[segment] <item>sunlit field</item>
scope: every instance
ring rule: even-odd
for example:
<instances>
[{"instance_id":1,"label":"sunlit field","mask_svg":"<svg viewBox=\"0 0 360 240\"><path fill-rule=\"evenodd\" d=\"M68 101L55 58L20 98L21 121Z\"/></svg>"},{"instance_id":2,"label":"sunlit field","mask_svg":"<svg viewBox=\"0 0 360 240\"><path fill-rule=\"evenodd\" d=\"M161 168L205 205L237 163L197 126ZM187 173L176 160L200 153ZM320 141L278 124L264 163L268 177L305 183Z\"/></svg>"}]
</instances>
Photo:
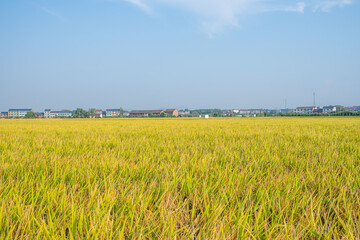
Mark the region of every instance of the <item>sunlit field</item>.
<instances>
[{"instance_id":1,"label":"sunlit field","mask_svg":"<svg viewBox=\"0 0 360 240\"><path fill-rule=\"evenodd\" d=\"M251 118L195 119L104 119L0 120L0 239L325 239L360 239L360 118Z\"/></svg>"}]
</instances>

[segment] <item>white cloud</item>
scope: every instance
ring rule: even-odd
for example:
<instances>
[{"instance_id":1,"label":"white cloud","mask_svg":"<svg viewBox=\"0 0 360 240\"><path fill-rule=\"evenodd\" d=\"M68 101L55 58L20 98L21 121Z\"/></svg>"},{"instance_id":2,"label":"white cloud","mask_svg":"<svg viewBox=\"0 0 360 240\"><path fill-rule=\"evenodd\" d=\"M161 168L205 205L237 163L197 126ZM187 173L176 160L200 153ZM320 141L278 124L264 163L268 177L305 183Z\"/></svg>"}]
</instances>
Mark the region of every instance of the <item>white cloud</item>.
<instances>
[{"instance_id":1,"label":"white cloud","mask_svg":"<svg viewBox=\"0 0 360 240\"><path fill-rule=\"evenodd\" d=\"M146 4L140 0L123 0L129 2L135 5L144 11L150 14L151 12L152 14L152 9Z\"/></svg>"},{"instance_id":2,"label":"white cloud","mask_svg":"<svg viewBox=\"0 0 360 240\"><path fill-rule=\"evenodd\" d=\"M239 27L239 17L249 14L256 13L280 11L291 12L304 13L306 7L309 7L315 10L320 9L323 11L328 11L334 7L342 7L351 3L352 0L319 0L305 0L303 3L295 0L219 0L121 0L132 3L148 13L152 13L152 6L161 5L176 8L193 13L199 20L204 30L210 35L216 34L224 29L224 27Z\"/></svg>"},{"instance_id":3,"label":"white cloud","mask_svg":"<svg viewBox=\"0 0 360 240\"><path fill-rule=\"evenodd\" d=\"M329 0L327 1L323 1L319 2L314 6L313 10L316 11L320 9L321 11L328 12L333 8L336 7L341 7L341 8L352 3L352 0Z\"/></svg>"}]
</instances>

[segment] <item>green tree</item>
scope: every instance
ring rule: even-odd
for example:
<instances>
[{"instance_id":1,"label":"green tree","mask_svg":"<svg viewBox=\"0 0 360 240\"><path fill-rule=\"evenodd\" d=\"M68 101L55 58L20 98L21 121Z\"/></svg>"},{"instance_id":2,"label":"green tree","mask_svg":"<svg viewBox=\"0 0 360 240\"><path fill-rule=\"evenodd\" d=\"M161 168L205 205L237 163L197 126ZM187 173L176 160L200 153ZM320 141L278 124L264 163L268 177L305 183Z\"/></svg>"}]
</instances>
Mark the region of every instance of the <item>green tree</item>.
<instances>
[{"instance_id":1,"label":"green tree","mask_svg":"<svg viewBox=\"0 0 360 240\"><path fill-rule=\"evenodd\" d=\"M166 112L162 112L160 115L160 117L167 117L168 116Z\"/></svg>"},{"instance_id":2,"label":"green tree","mask_svg":"<svg viewBox=\"0 0 360 240\"><path fill-rule=\"evenodd\" d=\"M85 110L81 108L78 108L73 114L73 118L89 118L90 115L88 114L90 113Z\"/></svg>"},{"instance_id":3,"label":"green tree","mask_svg":"<svg viewBox=\"0 0 360 240\"><path fill-rule=\"evenodd\" d=\"M341 112L345 111L345 110L344 106L338 105L336 105L336 112Z\"/></svg>"},{"instance_id":4,"label":"green tree","mask_svg":"<svg viewBox=\"0 0 360 240\"><path fill-rule=\"evenodd\" d=\"M124 112L125 112L123 108L121 106L120 109L120 116L123 117Z\"/></svg>"},{"instance_id":5,"label":"green tree","mask_svg":"<svg viewBox=\"0 0 360 240\"><path fill-rule=\"evenodd\" d=\"M25 118L36 118L36 116L34 112L30 111L26 113Z\"/></svg>"}]
</instances>

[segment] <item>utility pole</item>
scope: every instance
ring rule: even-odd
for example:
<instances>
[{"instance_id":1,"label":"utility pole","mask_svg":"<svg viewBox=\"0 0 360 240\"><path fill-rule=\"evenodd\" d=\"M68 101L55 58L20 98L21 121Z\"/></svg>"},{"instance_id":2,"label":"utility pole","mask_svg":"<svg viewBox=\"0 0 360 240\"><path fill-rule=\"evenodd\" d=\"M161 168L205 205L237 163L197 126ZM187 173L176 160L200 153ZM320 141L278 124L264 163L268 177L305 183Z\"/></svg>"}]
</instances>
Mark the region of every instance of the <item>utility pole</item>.
<instances>
[{"instance_id":1,"label":"utility pole","mask_svg":"<svg viewBox=\"0 0 360 240\"><path fill-rule=\"evenodd\" d=\"M313 94L313 107L317 106L316 105L315 98L315 91Z\"/></svg>"}]
</instances>

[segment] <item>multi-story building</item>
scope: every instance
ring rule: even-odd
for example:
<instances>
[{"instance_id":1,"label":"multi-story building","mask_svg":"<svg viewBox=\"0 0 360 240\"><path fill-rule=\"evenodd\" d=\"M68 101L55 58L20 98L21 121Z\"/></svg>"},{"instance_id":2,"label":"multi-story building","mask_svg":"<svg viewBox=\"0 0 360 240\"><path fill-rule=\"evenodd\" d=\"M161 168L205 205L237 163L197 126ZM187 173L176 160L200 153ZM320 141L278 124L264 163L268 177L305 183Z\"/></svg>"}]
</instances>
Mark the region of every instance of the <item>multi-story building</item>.
<instances>
[{"instance_id":1,"label":"multi-story building","mask_svg":"<svg viewBox=\"0 0 360 240\"><path fill-rule=\"evenodd\" d=\"M336 106L325 106L323 107L322 108L322 113L327 113L336 112L337 109Z\"/></svg>"},{"instance_id":2,"label":"multi-story building","mask_svg":"<svg viewBox=\"0 0 360 240\"><path fill-rule=\"evenodd\" d=\"M96 109L94 113L92 113L90 117L93 118L102 118L103 116L103 111L100 109Z\"/></svg>"},{"instance_id":3,"label":"multi-story building","mask_svg":"<svg viewBox=\"0 0 360 240\"><path fill-rule=\"evenodd\" d=\"M106 117L119 117L121 114L121 109L107 109L106 112Z\"/></svg>"},{"instance_id":4,"label":"multi-story building","mask_svg":"<svg viewBox=\"0 0 360 240\"><path fill-rule=\"evenodd\" d=\"M68 117L72 117L73 112L68 110L57 111L53 111L50 109L45 109L44 112L44 117L47 118L66 117L64 118Z\"/></svg>"},{"instance_id":5,"label":"multi-story building","mask_svg":"<svg viewBox=\"0 0 360 240\"><path fill-rule=\"evenodd\" d=\"M179 115L178 110L174 109L166 109L165 112L168 116L173 116L178 117Z\"/></svg>"},{"instance_id":6,"label":"multi-story building","mask_svg":"<svg viewBox=\"0 0 360 240\"><path fill-rule=\"evenodd\" d=\"M313 113L313 112L315 108L316 107L297 107L294 111L294 113L299 113L306 114Z\"/></svg>"},{"instance_id":7,"label":"multi-story building","mask_svg":"<svg viewBox=\"0 0 360 240\"><path fill-rule=\"evenodd\" d=\"M45 109L44 112L44 118L52 118L56 116L52 114L51 113L51 109Z\"/></svg>"},{"instance_id":8,"label":"multi-story building","mask_svg":"<svg viewBox=\"0 0 360 240\"><path fill-rule=\"evenodd\" d=\"M26 113L30 112L34 112L33 111L32 109L9 109L8 112L8 117L15 118L21 118L25 117Z\"/></svg>"},{"instance_id":9,"label":"multi-story building","mask_svg":"<svg viewBox=\"0 0 360 240\"><path fill-rule=\"evenodd\" d=\"M73 111L67 110L63 110L61 111L57 111L53 112L58 116L56 117L63 117L65 118L72 117Z\"/></svg>"},{"instance_id":10,"label":"multi-story building","mask_svg":"<svg viewBox=\"0 0 360 240\"><path fill-rule=\"evenodd\" d=\"M0 118L4 118L8 117L8 112L1 112L0 114Z\"/></svg>"},{"instance_id":11,"label":"multi-story building","mask_svg":"<svg viewBox=\"0 0 360 240\"><path fill-rule=\"evenodd\" d=\"M96 109L95 112L95 117L99 117L102 118L103 117L103 113L102 109Z\"/></svg>"}]
</instances>

